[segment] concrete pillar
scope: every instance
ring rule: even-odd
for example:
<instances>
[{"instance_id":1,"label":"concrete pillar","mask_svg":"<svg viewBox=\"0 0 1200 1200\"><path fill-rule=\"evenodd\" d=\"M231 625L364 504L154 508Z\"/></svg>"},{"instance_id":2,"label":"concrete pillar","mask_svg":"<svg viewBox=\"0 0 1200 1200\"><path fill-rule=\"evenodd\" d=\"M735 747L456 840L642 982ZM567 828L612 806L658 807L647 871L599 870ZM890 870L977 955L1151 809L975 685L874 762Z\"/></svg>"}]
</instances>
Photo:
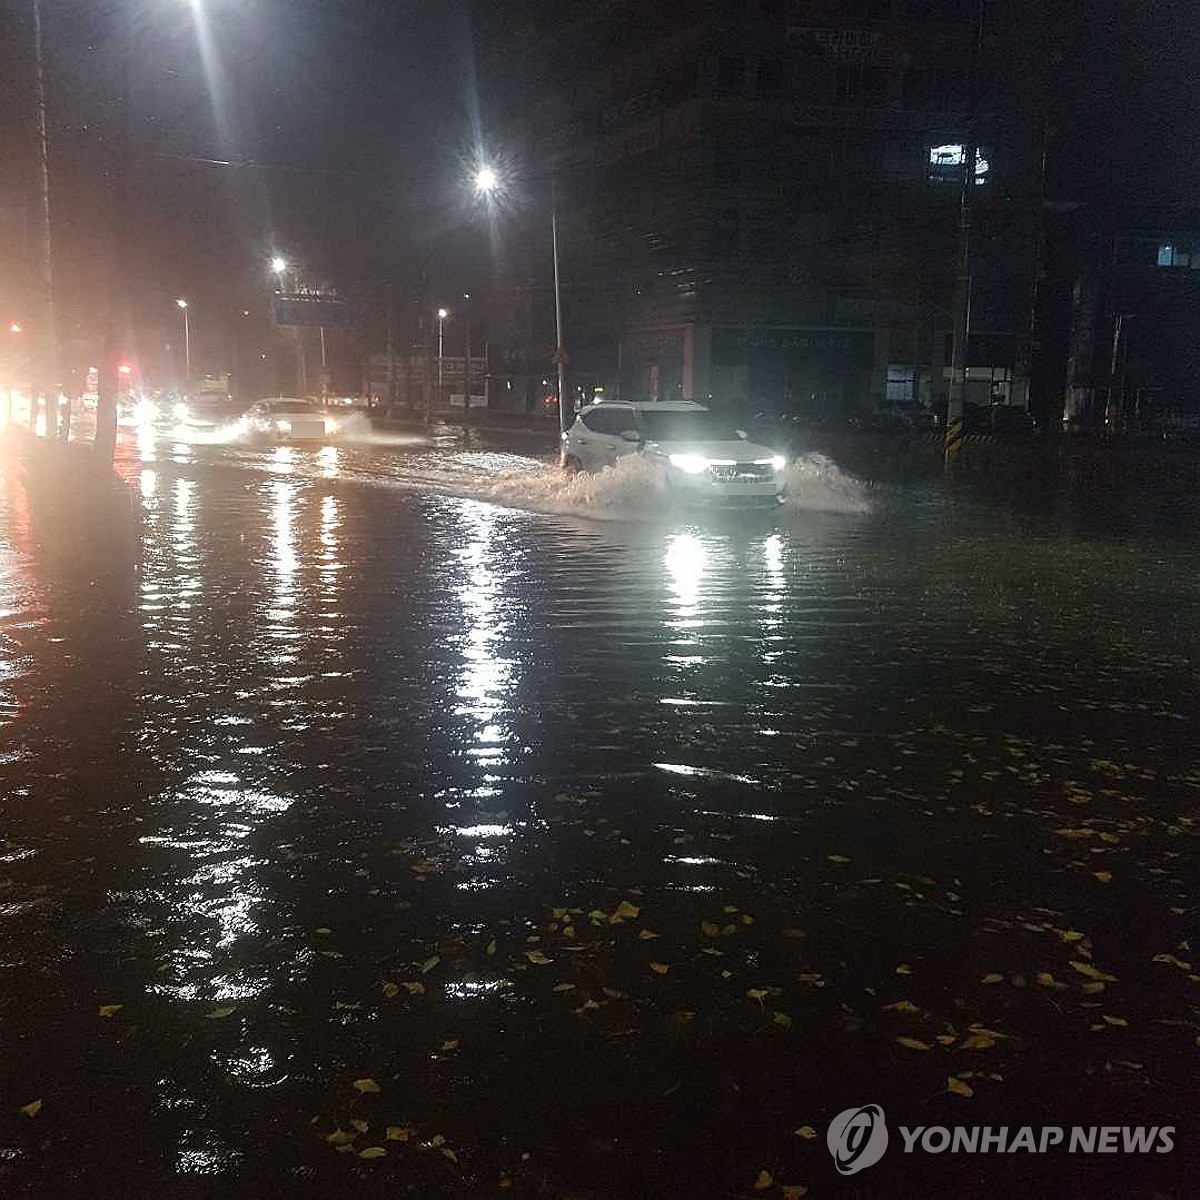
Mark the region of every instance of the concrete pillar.
<instances>
[{"instance_id":1,"label":"concrete pillar","mask_svg":"<svg viewBox=\"0 0 1200 1200\"><path fill-rule=\"evenodd\" d=\"M705 403L712 390L711 352L712 334L709 325L693 324L685 327L683 333L683 359L682 388L683 398Z\"/></svg>"}]
</instances>

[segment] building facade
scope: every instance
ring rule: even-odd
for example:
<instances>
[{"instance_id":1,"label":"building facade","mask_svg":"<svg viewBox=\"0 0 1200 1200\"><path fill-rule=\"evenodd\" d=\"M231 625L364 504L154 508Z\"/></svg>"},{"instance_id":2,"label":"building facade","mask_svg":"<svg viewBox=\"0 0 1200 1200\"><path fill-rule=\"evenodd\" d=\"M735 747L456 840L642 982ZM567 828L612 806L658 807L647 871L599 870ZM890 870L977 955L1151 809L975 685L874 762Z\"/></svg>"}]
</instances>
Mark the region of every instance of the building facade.
<instances>
[{"instance_id":1,"label":"building facade","mask_svg":"<svg viewBox=\"0 0 1200 1200\"><path fill-rule=\"evenodd\" d=\"M622 0L586 4L507 5L503 28L477 23L485 140L529 178L552 176L559 217L565 334L573 393L696 398L754 411L848 412L888 403L937 405L947 389L968 89L978 5L963 0L679 0L647 7ZM991 10L976 71L978 138L968 398L1024 402L1018 369L1027 358L1038 215L1037 52L1028 29ZM525 251L510 255L498 279L493 330L546 369L540 355L554 343L548 294L546 237L533 217L520 223Z\"/></svg>"}]
</instances>

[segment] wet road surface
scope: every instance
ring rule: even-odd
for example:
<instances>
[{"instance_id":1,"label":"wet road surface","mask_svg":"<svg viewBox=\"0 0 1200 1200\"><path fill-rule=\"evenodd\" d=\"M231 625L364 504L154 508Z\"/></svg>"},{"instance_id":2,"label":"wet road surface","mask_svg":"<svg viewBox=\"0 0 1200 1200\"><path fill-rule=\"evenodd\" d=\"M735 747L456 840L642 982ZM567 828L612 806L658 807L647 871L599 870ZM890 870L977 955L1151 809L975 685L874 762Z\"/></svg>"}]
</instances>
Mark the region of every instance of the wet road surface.
<instances>
[{"instance_id":1,"label":"wet road surface","mask_svg":"<svg viewBox=\"0 0 1200 1200\"><path fill-rule=\"evenodd\" d=\"M122 445L120 467L144 505L141 567L73 568L38 551L24 490L5 461L0 513L0 1196L479 1195L622 1197L911 1195L1194 1194L1200 995L1196 967L1197 508L1184 500L1074 496L1068 487L1003 502L939 484L869 490L816 459L795 469L792 503L769 517L672 513L638 470L570 482L518 453L415 444L263 449L143 439ZM897 1125L1175 1125L1175 1150L1168 1155L905 1155ZM881 1103L893 1131L890 1151L868 1174L839 1179L823 1139L834 1114Z\"/></svg>"}]
</instances>

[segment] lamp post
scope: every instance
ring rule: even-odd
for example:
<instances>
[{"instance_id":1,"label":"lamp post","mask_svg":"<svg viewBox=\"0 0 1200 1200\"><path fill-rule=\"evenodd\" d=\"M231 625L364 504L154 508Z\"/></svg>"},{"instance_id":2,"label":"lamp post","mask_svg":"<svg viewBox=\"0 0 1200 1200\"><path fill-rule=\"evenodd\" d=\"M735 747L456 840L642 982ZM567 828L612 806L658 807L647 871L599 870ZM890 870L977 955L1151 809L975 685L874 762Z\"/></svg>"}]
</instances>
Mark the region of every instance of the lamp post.
<instances>
[{"instance_id":1,"label":"lamp post","mask_svg":"<svg viewBox=\"0 0 1200 1200\"><path fill-rule=\"evenodd\" d=\"M469 424L470 416L471 388L471 293L464 293L465 349L464 372L464 406L462 423L465 429Z\"/></svg>"},{"instance_id":2,"label":"lamp post","mask_svg":"<svg viewBox=\"0 0 1200 1200\"><path fill-rule=\"evenodd\" d=\"M557 368L557 383L560 429L565 430L568 424L566 409L565 378L566 353L564 339L559 258L559 241L556 192L552 180L551 193L551 237L553 270L556 334L556 350L554 358ZM494 169L485 165L477 169L474 179L475 191L486 199L490 199L502 189L502 182Z\"/></svg>"},{"instance_id":3,"label":"lamp post","mask_svg":"<svg viewBox=\"0 0 1200 1200\"><path fill-rule=\"evenodd\" d=\"M301 331L297 328L292 329L296 347L298 367L298 386L302 394L307 392L307 361ZM270 261L270 270L276 276L278 289L281 295L285 293L287 284L286 275L289 269L289 263L285 258L279 255L274 255ZM324 367L324 342L322 338L322 364Z\"/></svg>"},{"instance_id":4,"label":"lamp post","mask_svg":"<svg viewBox=\"0 0 1200 1200\"><path fill-rule=\"evenodd\" d=\"M450 313L446 308L442 307L437 310L438 330L438 399L439 405L444 404L444 365L443 342L443 326ZM427 421L432 414L427 413Z\"/></svg>"},{"instance_id":5,"label":"lamp post","mask_svg":"<svg viewBox=\"0 0 1200 1200\"><path fill-rule=\"evenodd\" d=\"M190 383L192 372L191 368L189 306L188 301L183 298L178 298L175 302L182 314L185 342L185 384Z\"/></svg>"}]
</instances>

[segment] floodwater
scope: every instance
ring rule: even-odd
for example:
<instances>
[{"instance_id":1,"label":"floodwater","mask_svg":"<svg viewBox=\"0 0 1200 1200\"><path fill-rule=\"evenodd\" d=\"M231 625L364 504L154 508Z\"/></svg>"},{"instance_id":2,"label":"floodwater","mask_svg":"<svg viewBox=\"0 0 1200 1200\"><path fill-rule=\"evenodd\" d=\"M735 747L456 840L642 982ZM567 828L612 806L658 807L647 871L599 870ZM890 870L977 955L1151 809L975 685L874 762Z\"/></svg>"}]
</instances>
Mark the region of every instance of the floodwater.
<instances>
[{"instance_id":1,"label":"floodwater","mask_svg":"<svg viewBox=\"0 0 1200 1200\"><path fill-rule=\"evenodd\" d=\"M1095 493L1066 482L1003 498L941 481L874 489L811 457L792 468L792 501L778 512L743 517L675 511L634 462L607 477L568 480L514 449L400 438L317 450L192 444L143 435L122 444L119 469L141 502L141 558L47 555L10 457L0 487L0 1195L25 1197L392 1196L734 1197L739 1196L1194 1195L1200 1009L1197 914L1197 497ZM1171 1153L905 1153L899 1126L1175 1126ZM839 1177L824 1136L835 1114L879 1103L892 1134L884 1159L857 1177Z\"/></svg>"}]
</instances>

